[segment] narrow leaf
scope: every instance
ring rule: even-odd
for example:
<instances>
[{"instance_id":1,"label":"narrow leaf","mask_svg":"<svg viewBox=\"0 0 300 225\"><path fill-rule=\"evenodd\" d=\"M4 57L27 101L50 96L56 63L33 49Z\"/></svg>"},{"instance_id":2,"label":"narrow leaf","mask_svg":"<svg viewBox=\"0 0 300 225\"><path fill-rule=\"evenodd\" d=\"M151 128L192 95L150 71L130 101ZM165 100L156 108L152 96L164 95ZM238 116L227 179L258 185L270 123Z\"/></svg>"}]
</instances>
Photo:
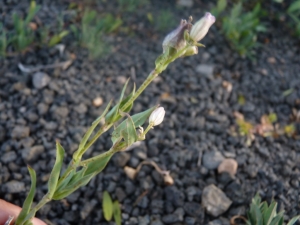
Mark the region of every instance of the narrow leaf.
<instances>
[{"instance_id":1,"label":"narrow leaf","mask_svg":"<svg viewBox=\"0 0 300 225\"><path fill-rule=\"evenodd\" d=\"M120 206L118 201L116 201L118 200L114 201L113 206L113 216L115 221L117 225L121 225L121 211Z\"/></svg>"},{"instance_id":2,"label":"narrow leaf","mask_svg":"<svg viewBox=\"0 0 300 225\"><path fill-rule=\"evenodd\" d=\"M278 215L273 218L270 224L271 225L277 225L278 224L281 219L282 221L283 214L279 213Z\"/></svg>"},{"instance_id":3,"label":"narrow leaf","mask_svg":"<svg viewBox=\"0 0 300 225\"><path fill-rule=\"evenodd\" d=\"M275 201L272 201L272 202L267 210L264 212L263 213L264 224L266 225L270 225L270 224L272 220L276 214L277 204Z\"/></svg>"},{"instance_id":4,"label":"narrow leaf","mask_svg":"<svg viewBox=\"0 0 300 225\"><path fill-rule=\"evenodd\" d=\"M108 122L114 122L118 120L118 119L122 117L119 116L118 118L119 109L121 105L126 89L129 81L129 80L128 78L122 90L118 104L112 108L108 114L106 115L105 120Z\"/></svg>"},{"instance_id":5,"label":"narrow leaf","mask_svg":"<svg viewBox=\"0 0 300 225\"><path fill-rule=\"evenodd\" d=\"M58 187L57 185L56 192L61 190L62 189L68 184L69 184L70 181L73 177L75 173L75 172L73 169L64 179L59 185Z\"/></svg>"},{"instance_id":6,"label":"narrow leaf","mask_svg":"<svg viewBox=\"0 0 300 225\"><path fill-rule=\"evenodd\" d=\"M104 169L114 153L112 152L106 152L98 156L92 157L94 158L89 159L89 161L86 165L87 168L85 172L85 175L90 175L88 174L94 173L98 174L99 173ZM83 162L84 164L84 161Z\"/></svg>"},{"instance_id":7,"label":"narrow leaf","mask_svg":"<svg viewBox=\"0 0 300 225\"><path fill-rule=\"evenodd\" d=\"M86 176L81 178L71 185L68 186L62 190L55 193L54 194L52 197L52 199L57 200L63 199L64 198L71 194L75 191L82 186L86 185L95 175L96 174L90 174Z\"/></svg>"},{"instance_id":8,"label":"narrow leaf","mask_svg":"<svg viewBox=\"0 0 300 225\"><path fill-rule=\"evenodd\" d=\"M56 160L53 169L52 169L48 183L48 188L49 198L52 198L53 194L54 194L57 187L57 185L59 177L63 162L64 152L65 152L63 148L58 141L56 144Z\"/></svg>"},{"instance_id":9,"label":"narrow leaf","mask_svg":"<svg viewBox=\"0 0 300 225\"><path fill-rule=\"evenodd\" d=\"M289 12L287 13L291 13L295 11L300 10L300 1L296 1L292 3L289 7L287 11Z\"/></svg>"},{"instance_id":10,"label":"narrow leaf","mask_svg":"<svg viewBox=\"0 0 300 225\"><path fill-rule=\"evenodd\" d=\"M113 213L113 203L111 198L108 192L106 191L104 191L103 194L103 198L102 205L104 217L107 221L110 221L112 219Z\"/></svg>"},{"instance_id":11,"label":"narrow leaf","mask_svg":"<svg viewBox=\"0 0 300 225\"><path fill-rule=\"evenodd\" d=\"M287 225L292 225L299 220L300 216L300 215L293 217L288 223Z\"/></svg>"},{"instance_id":12,"label":"narrow leaf","mask_svg":"<svg viewBox=\"0 0 300 225\"><path fill-rule=\"evenodd\" d=\"M33 223L29 220L28 220L23 224L26 225L33 225Z\"/></svg>"},{"instance_id":13,"label":"narrow leaf","mask_svg":"<svg viewBox=\"0 0 300 225\"><path fill-rule=\"evenodd\" d=\"M21 211L18 217L17 218L15 223L18 224L22 224L26 221L23 220L25 219L27 215L30 210L33 200L35 192L36 186L36 174L34 170L29 166L28 165L28 170L30 174L31 180L31 185L29 193L25 200Z\"/></svg>"}]
</instances>

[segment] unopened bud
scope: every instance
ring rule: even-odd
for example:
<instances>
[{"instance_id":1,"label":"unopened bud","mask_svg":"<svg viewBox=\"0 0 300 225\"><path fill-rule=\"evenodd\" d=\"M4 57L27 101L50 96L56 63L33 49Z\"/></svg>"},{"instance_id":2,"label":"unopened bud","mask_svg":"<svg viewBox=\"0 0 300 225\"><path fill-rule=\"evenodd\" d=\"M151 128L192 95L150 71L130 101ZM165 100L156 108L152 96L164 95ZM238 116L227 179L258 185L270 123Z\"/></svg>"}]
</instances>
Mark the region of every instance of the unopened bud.
<instances>
[{"instance_id":1,"label":"unopened bud","mask_svg":"<svg viewBox=\"0 0 300 225\"><path fill-rule=\"evenodd\" d=\"M207 33L209 29L215 21L215 18L211 13L207 12L204 17L203 17L197 22L193 25L191 29L190 36L195 42L197 42L204 38Z\"/></svg>"},{"instance_id":2,"label":"unopened bud","mask_svg":"<svg viewBox=\"0 0 300 225\"><path fill-rule=\"evenodd\" d=\"M184 38L184 34L187 29L189 32L192 25L190 22L191 21L181 20L181 22L179 26L165 37L165 38L162 45L163 45L163 49L164 53L169 47L172 47L176 49L177 50L179 50L186 46L186 42Z\"/></svg>"},{"instance_id":3,"label":"unopened bud","mask_svg":"<svg viewBox=\"0 0 300 225\"><path fill-rule=\"evenodd\" d=\"M149 118L149 124L153 125L151 126L156 126L160 124L163 120L165 115L165 111L163 107L158 107L160 108L155 109L151 114Z\"/></svg>"}]
</instances>

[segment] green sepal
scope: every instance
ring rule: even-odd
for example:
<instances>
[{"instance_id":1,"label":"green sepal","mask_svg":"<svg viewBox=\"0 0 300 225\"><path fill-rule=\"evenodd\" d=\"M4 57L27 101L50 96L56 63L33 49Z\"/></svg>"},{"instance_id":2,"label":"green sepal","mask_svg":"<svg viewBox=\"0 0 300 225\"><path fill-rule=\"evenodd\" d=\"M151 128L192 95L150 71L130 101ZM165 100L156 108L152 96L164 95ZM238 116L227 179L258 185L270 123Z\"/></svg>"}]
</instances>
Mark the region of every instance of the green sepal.
<instances>
[{"instance_id":1,"label":"green sepal","mask_svg":"<svg viewBox=\"0 0 300 225\"><path fill-rule=\"evenodd\" d=\"M206 47L206 46L200 43L196 43L194 44L198 47Z\"/></svg>"},{"instance_id":2,"label":"green sepal","mask_svg":"<svg viewBox=\"0 0 300 225\"><path fill-rule=\"evenodd\" d=\"M23 205L22 209L16 220L15 224L18 225L20 225L25 224L23 223L27 221L24 221L24 220L29 212L30 211L34 196L36 187L36 174L34 170L29 166L27 166L30 174L31 180L31 185L29 193L24 202Z\"/></svg>"},{"instance_id":3,"label":"green sepal","mask_svg":"<svg viewBox=\"0 0 300 225\"><path fill-rule=\"evenodd\" d=\"M127 114L125 115L129 118L127 120L126 118L126 123L125 130L124 128L121 132L121 136L123 137L127 147L132 145L132 144L138 140L138 137L136 132L135 125L132 119L129 114ZM124 113L120 112L121 115Z\"/></svg>"},{"instance_id":4,"label":"green sepal","mask_svg":"<svg viewBox=\"0 0 300 225\"><path fill-rule=\"evenodd\" d=\"M110 101L108 105L106 107L104 111L92 124L92 125L87 131L82 139L80 143L77 151L73 154L73 158L76 163L78 159L79 160L84 152L82 152L89 138L94 130L101 121L101 120L107 113L111 105L112 101Z\"/></svg>"},{"instance_id":5,"label":"green sepal","mask_svg":"<svg viewBox=\"0 0 300 225\"><path fill-rule=\"evenodd\" d=\"M62 190L56 193L52 196L52 199L57 200L63 199L64 198L71 194L75 191L82 186L84 186L97 174L90 174L88 175L83 177L75 182L71 185L68 186Z\"/></svg>"},{"instance_id":6,"label":"green sepal","mask_svg":"<svg viewBox=\"0 0 300 225\"><path fill-rule=\"evenodd\" d=\"M116 201L118 200L114 201L113 206L113 216L115 221L117 225L121 225L121 211L120 206L118 201Z\"/></svg>"},{"instance_id":7,"label":"green sepal","mask_svg":"<svg viewBox=\"0 0 300 225\"><path fill-rule=\"evenodd\" d=\"M188 30L185 30L184 33L184 40L188 42L191 41L191 40Z\"/></svg>"},{"instance_id":8,"label":"green sepal","mask_svg":"<svg viewBox=\"0 0 300 225\"><path fill-rule=\"evenodd\" d=\"M153 107L143 112L136 114L131 117L133 124L134 122L134 127L136 128L143 125L152 112L158 107L156 106ZM115 144L117 140L119 140L122 136L123 138L122 133L125 128L126 130L127 124L128 119L126 119L116 128L112 134L112 138L111 139L114 144Z\"/></svg>"},{"instance_id":9,"label":"green sepal","mask_svg":"<svg viewBox=\"0 0 300 225\"><path fill-rule=\"evenodd\" d=\"M112 219L113 213L113 209L114 209L112 200L108 192L106 191L104 191L103 194L102 207L104 218L108 221L110 221Z\"/></svg>"},{"instance_id":10,"label":"green sepal","mask_svg":"<svg viewBox=\"0 0 300 225\"><path fill-rule=\"evenodd\" d=\"M56 144L56 160L53 169L52 169L48 183L48 197L51 199L56 190L59 177L63 162L64 155L64 151L65 152L63 148L58 141Z\"/></svg>"},{"instance_id":11,"label":"green sepal","mask_svg":"<svg viewBox=\"0 0 300 225\"><path fill-rule=\"evenodd\" d=\"M124 95L129 81L129 79L128 78L122 90L119 101L107 114L105 118L105 121L108 123L113 123L117 121L117 120L121 118L121 116L119 114L119 109L121 106Z\"/></svg>"}]
</instances>

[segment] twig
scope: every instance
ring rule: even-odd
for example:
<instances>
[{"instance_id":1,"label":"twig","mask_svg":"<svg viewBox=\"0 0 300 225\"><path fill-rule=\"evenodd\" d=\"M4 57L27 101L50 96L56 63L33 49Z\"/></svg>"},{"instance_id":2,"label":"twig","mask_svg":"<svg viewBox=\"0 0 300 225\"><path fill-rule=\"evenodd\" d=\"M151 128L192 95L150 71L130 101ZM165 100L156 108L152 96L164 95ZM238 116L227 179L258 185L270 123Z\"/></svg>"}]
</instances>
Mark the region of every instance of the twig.
<instances>
[{"instance_id":1,"label":"twig","mask_svg":"<svg viewBox=\"0 0 300 225\"><path fill-rule=\"evenodd\" d=\"M247 220L244 216L236 215L237 216L233 216L230 220L230 224L232 225L236 225L238 224L234 221L237 219L240 219L244 221L246 224Z\"/></svg>"}]
</instances>

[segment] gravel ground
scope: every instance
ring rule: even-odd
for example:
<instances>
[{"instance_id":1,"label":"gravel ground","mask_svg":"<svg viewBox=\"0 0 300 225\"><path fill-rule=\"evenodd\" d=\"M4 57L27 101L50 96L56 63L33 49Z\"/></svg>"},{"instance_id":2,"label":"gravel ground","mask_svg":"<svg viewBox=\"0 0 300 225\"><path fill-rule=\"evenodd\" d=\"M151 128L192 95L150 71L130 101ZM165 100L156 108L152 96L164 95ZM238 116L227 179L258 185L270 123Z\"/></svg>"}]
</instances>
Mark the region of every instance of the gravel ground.
<instances>
[{"instance_id":1,"label":"gravel ground","mask_svg":"<svg viewBox=\"0 0 300 225\"><path fill-rule=\"evenodd\" d=\"M299 213L300 143L296 136L292 138L283 135L277 138L257 136L249 148L245 143L245 138L233 136L230 131L231 126L236 126L234 112L241 112L247 120L258 124L262 115L272 112L276 113L280 124L289 124L293 108L299 110L300 88L300 52L299 43L284 30L276 29L270 21L270 32L266 35L264 44L257 53L255 62L241 58L229 48L227 43L214 26L202 43L206 45L196 56L177 60L139 97L131 113L137 113L158 103L166 109L166 116L163 124L148 133L146 141L132 151L116 154L103 172L87 185L62 201L53 201L40 210L37 216L54 224L111 224L104 221L101 207L102 193L105 189L122 204L122 224L158 225L163 224L196 224L227 225L233 215L245 215L252 197L259 192L263 199L269 201L273 198L278 201L280 209L284 209L289 218ZM148 9L154 12L166 6L173 11L177 20L192 15L199 19L210 3L195 1L193 7L183 8L168 1L161 3L157 0L126 21L135 20L135 36L117 35L109 37L115 53L101 60L88 60L87 51L67 45L62 56L57 49L39 49L18 57L11 57L0 61L0 198L21 206L30 186L30 178L25 164L31 165L37 172L38 186L35 200L39 201L47 189L46 183L55 159L55 139L59 140L66 150L65 165L69 161L86 129L101 112L110 99L117 99L125 81L128 77L139 86L153 68L154 60L162 52L161 43L167 32L154 31L144 17ZM175 183L166 187L160 174L149 166L143 166L135 180L129 179L124 172L124 166L136 167L146 159L154 160L162 169L170 171ZM63 62L69 59L73 53L77 57L68 69L47 69L33 73L25 74L18 69L18 62L28 67ZM40 19L46 21L67 8L67 2L46 4L46 0L41 10L48 14L40 13ZM217 167L227 158L231 158L239 165L235 176L218 172ZM109 134L105 134L86 154L92 156L110 147ZM27 9L27 4L15 5L13 0L0 3L6 11ZM103 99L103 106L96 107L92 101L97 98ZM239 95L246 99L244 106L238 103ZM282 93L292 87L294 91L285 97ZM231 91L224 87L224 80L232 85ZM211 210L203 208L211 202L215 203ZM221 213L215 213L217 207Z\"/></svg>"}]
</instances>

